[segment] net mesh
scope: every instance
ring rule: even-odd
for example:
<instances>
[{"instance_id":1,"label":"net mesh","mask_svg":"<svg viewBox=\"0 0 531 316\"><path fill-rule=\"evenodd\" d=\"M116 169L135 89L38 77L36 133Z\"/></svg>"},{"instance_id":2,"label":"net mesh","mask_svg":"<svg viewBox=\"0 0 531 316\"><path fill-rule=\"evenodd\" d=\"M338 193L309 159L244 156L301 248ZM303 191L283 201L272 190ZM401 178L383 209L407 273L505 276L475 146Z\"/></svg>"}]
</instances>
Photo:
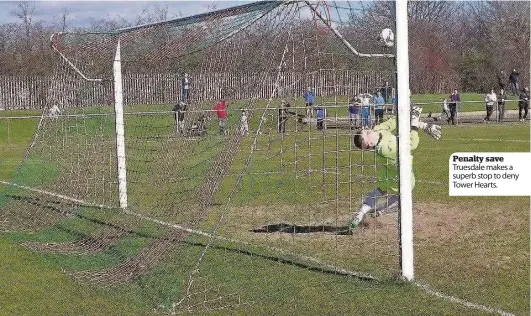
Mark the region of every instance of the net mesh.
<instances>
[{"instance_id":1,"label":"net mesh","mask_svg":"<svg viewBox=\"0 0 531 316\"><path fill-rule=\"evenodd\" d=\"M12 174L4 174L0 196L0 229L5 232L22 232L21 243L30 250L46 253L76 281L137 293L151 307L177 313L222 310L257 312L266 304L274 314L277 302L280 313L312 312L291 301L304 294L304 288L326 288L345 300L349 294L335 285L340 277L367 280L390 280L400 273L399 260L398 217L396 213L374 218L368 216L356 233L349 235L347 223L358 210L365 195L377 186L378 175L390 163L371 152L355 149L352 139L362 125L374 126L376 118L373 108L365 119L360 114L348 114L356 96L384 91L386 102L384 117L392 116L394 68L392 49L381 46L359 20L365 5L359 1L320 2L259 2L187 18L130 28L87 33L59 33L52 36L52 47L58 54L48 105L40 117L0 119L4 131L20 128L20 120L33 125L36 131L28 147L15 148L9 136L2 140L12 150L25 151L24 159ZM119 208L112 66L118 41L120 45L123 81L128 209ZM223 100L228 104L226 120L214 106ZM312 102L302 96L309 91L315 96ZM347 307L336 307L338 314L350 312ZM365 58L358 54L377 54L379 58ZM52 114L54 105L62 112L58 115Z\"/></svg>"}]
</instances>

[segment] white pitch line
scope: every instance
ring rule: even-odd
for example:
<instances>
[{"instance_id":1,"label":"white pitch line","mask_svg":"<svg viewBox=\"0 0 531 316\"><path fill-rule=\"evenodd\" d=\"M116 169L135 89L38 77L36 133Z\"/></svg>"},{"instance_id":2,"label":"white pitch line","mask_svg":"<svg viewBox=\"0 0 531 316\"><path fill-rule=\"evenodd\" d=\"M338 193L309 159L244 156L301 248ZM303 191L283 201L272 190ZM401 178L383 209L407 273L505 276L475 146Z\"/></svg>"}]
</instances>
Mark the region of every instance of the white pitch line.
<instances>
[{"instance_id":1,"label":"white pitch line","mask_svg":"<svg viewBox=\"0 0 531 316\"><path fill-rule=\"evenodd\" d=\"M77 203L81 205L96 207L104 209L115 209L120 210L126 214L162 225L184 231L189 233L223 241L240 244L252 247L251 243L211 234L202 231L189 228L176 224L163 221L130 211L104 205L100 205L43 190L37 189L0 180L0 183L13 186L27 190L53 196L59 198ZM291 252L284 249L270 246L266 246L267 250L275 251L285 255L294 256L320 266L329 270L345 275L378 281L378 279L372 275L345 269L323 262L318 259L300 254ZM413 284L430 295L462 305L466 307L504 316L516 316L514 314L483 305L474 303L435 291L425 284L418 282L413 282Z\"/></svg>"},{"instance_id":2,"label":"white pitch line","mask_svg":"<svg viewBox=\"0 0 531 316\"><path fill-rule=\"evenodd\" d=\"M117 207L112 207L100 204L96 204L73 198L63 195L39 189L32 188L30 187L17 184L0 180L0 184L9 185L7 186L12 186L30 191L39 193L52 196L61 199L70 201L80 205L94 207L104 209L113 209Z\"/></svg>"},{"instance_id":3,"label":"white pitch line","mask_svg":"<svg viewBox=\"0 0 531 316\"><path fill-rule=\"evenodd\" d=\"M481 142L481 141L498 143L499 142L507 142L526 143L530 143L530 140L514 140L508 139L510 140L490 139L481 139L463 138L459 138L455 139L444 139L446 140L450 140L450 141L454 140L463 141L476 141Z\"/></svg>"},{"instance_id":4,"label":"white pitch line","mask_svg":"<svg viewBox=\"0 0 531 316\"><path fill-rule=\"evenodd\" d=\"M418 287L422 290L429 294L445 300L451 301L453 303L459 304L465 306L469 308L480 310L493 314L498 314L504 316L517 316L513 314L499 309L497 309L487 306L474 303L458 298L438 292L432 289L428 285L418 282L413 282L414 285Z\"/></svg>"}]
</instances>

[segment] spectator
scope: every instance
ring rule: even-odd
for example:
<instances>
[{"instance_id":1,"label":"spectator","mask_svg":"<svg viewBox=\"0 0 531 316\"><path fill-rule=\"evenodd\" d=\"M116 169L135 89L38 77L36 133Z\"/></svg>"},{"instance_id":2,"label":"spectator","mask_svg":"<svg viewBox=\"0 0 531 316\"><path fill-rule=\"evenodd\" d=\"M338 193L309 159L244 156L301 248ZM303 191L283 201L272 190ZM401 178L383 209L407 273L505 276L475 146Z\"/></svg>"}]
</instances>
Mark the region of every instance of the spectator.
<instances>
[{"instance_id":1,"label":"spectator","mask_svg":"<svg viewBox=\"0 0 531 316\"><path fill-rule=\"evenodd\" d=\"M316 108L317 127L317 130L323 130L324 128L324 120L326 115L326 111L322 106L321 108L320 106Z\"/></svg>"},{"instance_id":2,"label":"spectator","mask_svg":"<svg viewBox=\"0 0 531 316\"><path fill-rule=\"evenodd\" d=\"M501 69L497 76L497 80L499 88L501 89L505 89L505 86L507 81L507 77L504 71L502 70Z\"/></svg>"},{"instance_id":3,"label":"spectator","mask_svg":"<svg viewBox=\"0 0 531 316\"><path fill-rule=\"evenodd\" d=\"M509 82L511 86L512 93L514 96L518 96L519 94L519 78L520 74L515 70L517 69L513 69L513 70L509 76Z\"/></svg>"},{"instance_id":4,"label":"spectator","mask_svg":"<svg viewBox=\"0 0 531 316\"><path fill-rule=\"evenodd\" d=\"M459 94L457 89L454 89L453 93L449 96L449 100L448 107L450 112L450 116L448 119L448 123L449 125L451 120L452 124L452 125L456 125L456 120L457 112L458 102L460 102L460 94Z\"/></svg>"},{"instance_id":5,"label":"spectator","mask_svg":"<svg viewBox=\"0 0 531 316\"><path fill-rule=\"evenodd\" d=\"M383 122L385 101L380 91L378 91L376 97L374 98L375 116L375 123L376 125L382 122Z\"/></svg>"},{"instance_id":6,"label":"spectator","mask_svg":"<svg viewBox=\"0 0 531 316\"><path fill-rule=\"evenodd\" d=\"M240 122L240 134L243 136L247 136L249 133L248 118L247 111L246 109L242 109L241 113Z\"/></svg>"},{"instance_id":7,"label":"spectator","mask_svg":"<svg viewBox=\"0 0 531 316\"><path fill-rule=\"evenodd\" d=\"M183 77L181 80L182 98L185 102L189 102L189 98L190 96L189 92L190 88L190 81L189 77L187 73L184 73Z\"/></svg>"},{"instance_id":8,"label":"spectator","mask_svg":"<svg viewBox=\"0 0 531 316\"><path fill-rule=\"evenodd\" d=\"M504 89L502 88L501 88L497 97L497 104L498 118L498 122L502 122L504 118L505 110L506 94Z\"/></svg>"},{"instance_id":9,"label":"spectator","mask_svg":"<svg viewBox=\"0 0 531 316\"><path fill-rule=\"evenodd\" d=\"M282 134L286 133L285 132L285 126L287 121L289 117L289 115L296 115L296 113L292 111L288 111L291 106L291 104L286 102L285 100L282 100L278 112L278 132Z\"/></svg>"},{"instance_id":10,"label":"spectator","mask_svg":"<svg viewBox=\"0 0 531 316\"><path fill-rule=\"evenodd\" d=\"M222 99L213 107L213 109L216 113L218 118L218 122L220 130L220 135L227 135L227 107L226 100Z\"/></svg>"},{"instance_id":11,"label":"spectator","mask_svg":"<svg viewBox=\"0 0 531 316\"><path fill-rule=\"evenodd\" d=\"M523 121L528 118L527 117L530 106L529 98L530 98L529 94L529 90L526 86L523 91L520 93L519 98L518 107L519 105L519 121ZM524 112L523 116L522 112Z\"/></svg>"},{"instance_id":12,"label":"spectator","mask_svg":"<svg viewBox=\"0 0 531 316\"><path fill-rule=\"evenodd\" d=\"M184 127L185 123L184 122L185 112L187 107L186 103L185 103L181 101L176 104L175 105L172 110L174 113L174 118L177 124L177 128L180 135L184 135Z\"/></svg>"},{"instance_id":13,"label":"spectator","mask_svg":"<svg viewBox=\"0 0 531 316\"><path fill-rule=\"evenodd\" d=\"M494 88L491 88L490 93L489 93L485 95L486 109L486 115L483 121L485 122L490 121L490 117L493 111L494 105L496 102L497 104L497 96L494 90Z\"/></svg>"},{"instance_id":14,"label":"spectator","mask_svg":"<svg viewBox=\"0 0 531 316\"><path fill-rule=\"evenodd\" d=\"M390 86L388 81L385 81L385 83L383 87L380 90L382 96L385 104L389 103L389 99L390 99L392 92L392 87Z\"/></svg>"},{"instance_id":15,"label":"spectator","mask_svg":"<svg viewBox=\"0 0 531 316\"><path fill-rule=\"evenodd\" d=\"M361 97L361 109L362 125L362 129L369 129L371 124L370 117L370 97L373 97L369 94L363 94Z\"/></svg>"},{"instance_id":16,"label":"spectator","mask_svg":"<svg viewBox=\"0 0 531 316\"><path fill-rule=\"evenodd\" d=\"M306 114L307 118L310 118L312 115L312 107L315 101L315 96L310 86L309 88L308 86L307 91L305 91L303 95L306 105Z\"/></svg>"},{"instance_id":17,"label":"spectator","mask_svg":"<svg viewBox=\"0 0 531 316\"><path fill-rule=\"evenodd\" d=\"M350 100L348 109L349 117L350 127L353 128L357 127L358 123L358 116L361 103L361 100L357 97L355 97Z\"/></svg>"}]
</instances>

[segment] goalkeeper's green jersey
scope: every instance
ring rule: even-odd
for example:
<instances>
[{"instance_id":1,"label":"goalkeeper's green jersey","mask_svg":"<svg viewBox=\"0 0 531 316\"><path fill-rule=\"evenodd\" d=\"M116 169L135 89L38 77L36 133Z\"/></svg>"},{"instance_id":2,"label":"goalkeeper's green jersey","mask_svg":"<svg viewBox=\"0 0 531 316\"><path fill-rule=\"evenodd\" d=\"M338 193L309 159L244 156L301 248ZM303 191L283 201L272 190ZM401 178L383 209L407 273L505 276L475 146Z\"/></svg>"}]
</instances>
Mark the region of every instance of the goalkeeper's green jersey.
<instances>
[{"instance_id":1,"label":"goalkeeper's green jersey","mask_svg":"<svg viewBox=\"0 0 531 316\"><path fill-rule=\"evenodd\" d=\"M397 164L397 136L392 133L396 128L397 124L395 116L388 120L377 125L372 129L380 134L378 144L374 148L376 154L384 159L378 159L383 166L379 165L378 178L378 187L384 191L398 191L398 185L397 181L398 175ZM419 138L417 130L411 130L410 134L411 150L416 149L419 143ZM412 186L414 187L415 180L412 170Z\"/></svg>"}]
</instances>

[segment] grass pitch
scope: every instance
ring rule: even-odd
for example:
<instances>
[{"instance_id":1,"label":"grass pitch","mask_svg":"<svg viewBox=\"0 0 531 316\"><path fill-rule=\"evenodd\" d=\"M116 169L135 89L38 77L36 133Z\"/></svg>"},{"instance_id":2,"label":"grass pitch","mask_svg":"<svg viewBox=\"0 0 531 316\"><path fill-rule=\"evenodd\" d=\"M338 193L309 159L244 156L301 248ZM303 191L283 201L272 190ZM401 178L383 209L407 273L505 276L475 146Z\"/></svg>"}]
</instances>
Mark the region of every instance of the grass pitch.
<instances>
[{"instance_id":1,"label":"grass pitch","mask_svg":"<svg viewBox=\"0 0 531 316\"><path fill-rule=\"evenodd\" d=\"M300 224L319 223L328 218L343 220L358 207L361 196L372 184L359 182L354 188L336 174L311 173L307 170L336 170L362 158L357 154L350 156L341 151L349 148L349 137L331 129L323 133L305 127L296 134L292 122L284 139L263 133L248 165L243 162L250 152L251 138L243 139L232 165L201 228L207 231L216 225L223 213L226 224L220 226L220 234L254 243L248 247L228 242L214 242L206 253L192 287L188 290L188 280L208 239L191 235L177 248L168 250L167 258L133 280L111 288L77 283L62 273L106 269L137 255L149 242L166 235L165 229L118 214L85 207L75 209L73 218L31 211L27 202L22 204L30 215L43 215L39 225L33 225L22 209L8 212L3 207L0 221L8 222L18 215L27 224L1 234L3 293L0 300L0 313L21 315L98 314L144 315L167 313L177 298L189 297L177 310L194 305L196 311L217 306L206 300L220 296L219 306L235 306L214 311L210 314L283 314L426 315L483 315L487 313L429 295L414 285L397 281L392 277L398 268L396 225L396 213L370 220L365 229L350 236L323 234L297 235L276 233L268 236L253 234L248 230L256 226L287 219ZM499 151L516 152L529 150L529 124L507 124L443 126L443 140L436 142L422 136L421 145L413 154L417 184L414 192L415 252L416 279L443 293L518 315L529 315L529 199L500 197L448 197L448 158L453 152L472 151ZM132 179L148 186L149 190L132 185L132 205L145 214L166 220L180 222L194 212L179 214L160 212L193 200L193 191L179 190L179 203L159 202L178 187L154 176L156 168L139 169L145 159L168 170L186 165L191 174L181 176L181 185L191 189L199 186L197 178L210 168L208 164L223 147L223 137L214 136L217 126L212 122L208 137L184 152L176 143L155 141L137 151ZM25 165L17 171L35 129L37 119L27 120L9 120L9 137L4 121L0 122L0 140L3 149L0 153L1 179L20 180L28 184L47 186L61 178L61 163L58 168ZM103 222L129 227L131 232L99 252L64 254L28 251L22 244L30 242L53 243L72 243L101 235ZM349 268L374 274L379 281L364 280L321 271L294 258L279 255L266 246L280 246ZM171 132L171 116L153 120L149 125L129 119L139 138L146 133L163 136ZM90 121L82 126L100 139L112 134L112 121ZM178 150L190 159L168 163L168 156L151 154L148 149L167 154ZM70 129L70 149L79 148L81 131ZM35 174L37 169L48 182L21 175ZM42 158L36 160L51 166L53 160ZM244 168L239 187L234 190L236 182ZM99 149L112 150L112 142ZM89 162L95 155L82 156ZM111 192L116 188L111 185L104 192ZM234 125L238 117L234 114L231 121ZM351 195L355 200L342 199ZM199 294L198 289L210 289ZM238 293L237 300L230 293Z\"/></svg>"}]
</instances>

